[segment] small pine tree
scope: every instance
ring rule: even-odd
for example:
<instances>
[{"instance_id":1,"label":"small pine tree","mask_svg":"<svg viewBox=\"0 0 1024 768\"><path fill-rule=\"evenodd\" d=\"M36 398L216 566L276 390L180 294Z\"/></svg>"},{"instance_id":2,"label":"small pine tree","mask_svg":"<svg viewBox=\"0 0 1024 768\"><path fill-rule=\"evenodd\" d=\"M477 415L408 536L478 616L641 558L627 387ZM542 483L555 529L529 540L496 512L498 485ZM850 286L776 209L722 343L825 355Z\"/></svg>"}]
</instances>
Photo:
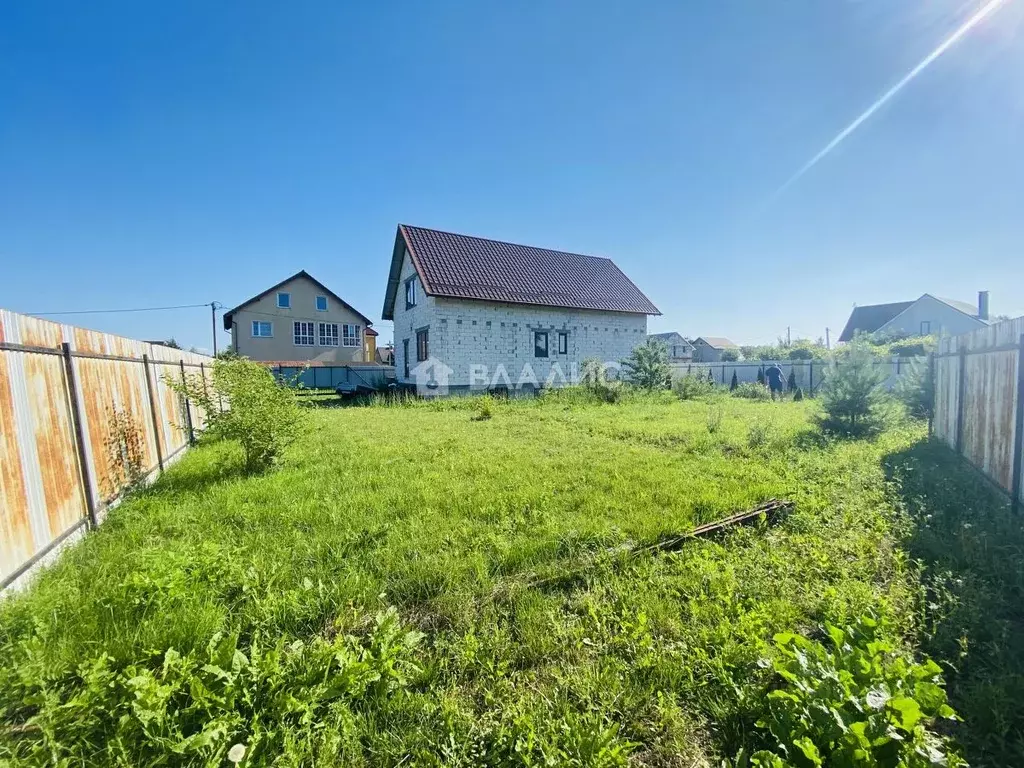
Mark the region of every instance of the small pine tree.
<instances>
[{"instance_id":1,"label":"small pine tree","mask_svg":"<svg viewBox=\"0 0 1024 768\"><path fill-rule=\"evenodd\" d=\"M765 373L763 366L758 369L757 378L757 383L762 386L765 386L766 382Z\"/></svg>"},{"instance_id":2,"label":"small pine tree","mask_svg":"<svg viewBox=\"0 0 1024 768\"><path fill-rule=\"evenodd\" d=\"M802 401L804 398L803 392L801 388L797 387L794 392L793 401Z\"/></svg>"},{"instance_id":3,"label":"small pine tree","mask_svg":"<svg viewBox=\"0 0 1024 768\"><path fill-rule=\"evenodd\" d=\"M891 413L892 399L883 386L887 374L876 364L877 360L866 343L855 340L844 349L841 359L833 359L826 379L822 387L822 405L825 413L821 421L823 428L832 432L854 436L862 436L877 433L884 427Z\"/></svg>"},{"instance_id":4,"label":"small pine tree","mask_svg":"<svg viewBox=\"0 0 1024 768\"><path fill-rule=\"evenodd\" d=\"M650 337L645 343L637 346L628 359L621 362L626 371L629 379L634 385L649 390L666 389L671 385L671 369L668 359L668 349L665 344Z\"/></svg>"},{"instance_id":5,"label":"small pine tree","mask_svg":"<svg viewBox=\"0 0 1024 768\"><path fill-rule=\"evenodd\" d=\"M713 385L715 384L715 381L713 373L711 369L709 367L708 372L708 382Z\"/></svg>"},{"instance_id":6,"label":"small pine tree","mask_svg":"<svg viewBox=\"0 0 1024 768\"><path fill-rule=\"evenodd\" d=\"M735 391L739 385L737 373L734 369L732 376L730 386L730 391Z\"/></svg>"},{"instance_id":7,"label":"small pine tree","mask_svg":"<svg viewBox=\"0 0 1024 768\"><path fill-rule=\"evenodd\" d=\"M798 388L794 369L793 371L792 369L787 381L787 388L789 392L793 392Z\"/></svg>"}]
</instances>

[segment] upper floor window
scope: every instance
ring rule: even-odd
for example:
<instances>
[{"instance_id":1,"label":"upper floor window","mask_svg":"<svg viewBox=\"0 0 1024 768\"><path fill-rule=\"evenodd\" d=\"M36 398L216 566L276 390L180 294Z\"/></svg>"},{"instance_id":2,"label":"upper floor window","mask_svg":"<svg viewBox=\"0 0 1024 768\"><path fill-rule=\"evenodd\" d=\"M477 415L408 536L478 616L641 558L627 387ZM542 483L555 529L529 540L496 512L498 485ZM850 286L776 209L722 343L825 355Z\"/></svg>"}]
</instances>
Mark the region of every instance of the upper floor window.
<instances>
[{"instance_id":1,"label":"upper floor window","mask_svg":"<svg viewBox=\"0 0 1024 768\"><path fill-rule=\"evenodd\" d=\"M252 337L272 337L273 335L272 322L266 321L253 321L252 322Z\"/></svg>"},{"instance_id":2,"label":"upper floor window","mask_svg":"<svg viewBox=\"0 0 1024 768\"><path fill-rule=\"evenodd\" d=\"M294 344L297 346L314 346L314 322L295 321L293 325L294 337Z\"/></svg>"},{"instance_id":3,"label":"upper floor window","mask_svg":"<svg viewBox=\"0 0 1024 768\"><path fill-rule=\"evenodd\" d=\"M328 311L328 303L327 296L319 295L315 299L315 306L317 311Z\"/></svg>"},{"instance_id":4,"label":"upper floor window","mask_svg":"<svg viewBox=\"0 0 1024 768\"><path fill-rule=\"evenodd\" d=\"M339 329L337 323L327 323L321 322L319 325L319 344L322 346L339 346Z\"/></svg>"},{"instance_id":5,"label":"upper floor window","mask_svg":"<svg viewBox=\"0 0 1024 768\"><path fill-rule=\"evenodd\" d=\"M417 302L416 277L414 276L406 280L405 287L406 309L408 309L415 306Z\"/></svg>"},{"instance_id":6,"label":"upper floor window","mask_svg":"<svg viewBox=\"0 0 1024 768\"><path fill-rule=\"evenodd\" d=\"M359 325L349 324L343 324L343 346L348 347L360 347L360 333L361 329Z\"/></svg>"},{"instance_id":7,"label":"upper floor window","mask_svg":"<svg viewBox=\"0 0 1024 768\"><path fill-rule=\"evenodd\" d=\"M286 292L277 292L277 308L291 308L291 298L290 293Z\"/></svg>"}]
</instances>

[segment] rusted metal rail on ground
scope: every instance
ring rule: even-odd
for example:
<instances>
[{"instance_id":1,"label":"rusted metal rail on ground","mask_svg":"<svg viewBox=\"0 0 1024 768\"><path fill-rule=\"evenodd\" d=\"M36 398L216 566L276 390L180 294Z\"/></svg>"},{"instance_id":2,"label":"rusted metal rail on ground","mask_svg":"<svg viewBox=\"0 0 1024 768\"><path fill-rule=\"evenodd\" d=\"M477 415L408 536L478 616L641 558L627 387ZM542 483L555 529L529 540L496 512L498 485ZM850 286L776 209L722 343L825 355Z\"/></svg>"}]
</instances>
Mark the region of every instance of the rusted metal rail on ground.
<instances>
[{"instance_id":1,"label":"rusted metal rail on ground","mask_svg":"<svg viewBox=\"0 0 1024 768\"><path fill-rule=\"evenodd\" d=\"M769 523L776 523L783 514L791 512L794 506L793 502L788 500L770 499L752 508L697 527L685 533L668 535L649 545L637 547L620 547L604 550L571 573L564 573L532 580L526 583L528 587L537 588L552 584L577 581L582 576L581 572L592 566L599 560L601 555L612 557L618 556L621 563L645 554L676 551L680 549L691 540L710 537L737 526L755 522L763 518Z\"/></svg>"}]
</instances>

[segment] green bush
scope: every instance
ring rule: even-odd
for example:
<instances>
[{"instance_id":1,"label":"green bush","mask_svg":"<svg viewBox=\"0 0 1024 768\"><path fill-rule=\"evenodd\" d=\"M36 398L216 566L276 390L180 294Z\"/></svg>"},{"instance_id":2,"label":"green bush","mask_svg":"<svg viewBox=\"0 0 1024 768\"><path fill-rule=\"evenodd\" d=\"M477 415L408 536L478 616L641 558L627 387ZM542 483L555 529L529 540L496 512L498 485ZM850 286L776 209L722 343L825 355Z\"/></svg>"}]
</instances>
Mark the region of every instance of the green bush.
<instances>
[{"instance_id":1,"label":"green bush","mask_svg":"<svg viewBox=\"0 0 1024 768\"><path fill-rule=\"evenodd\" d=\"M929 365L928 358L913 360L908 364L909 368L898 378L893 391L894 396L905 405L908 413L912 416L918 418L926 418L931 414L934 401L934 386Z\"/></svg>"},{"instance_id":2,"label":"green bush","mask_svg":"<svg viewBox=\"0 0 1024 768\"><path fill-rule=\"evenodd\" d=\"M707 396L714 393L715 389L714 385L701 375L686 375L675 380L673 384L673 391L680 400L692 400Z\"/></svg>"},{"instance_id":3,"label":"green bush","mask_svg":"<svg viewBox=\"0 0 1024 768\"><path fill-rule=\"evenodd\" d=\"M767 388L762 384L747 382L738 386L732 393L733 396L752 400L770 400L770 394Z\"/></svg>"},{"instance_id":4,"label":"green bush","mask_svg":"<svg viewBox=\"0 0 1024 768\"><path fill-rule=\"evenodd\" d=\"M664 343L649 337L646 342L634 348L629 358L621 362L628 380L637 387L648 390L667 389L671 383L671 369L668 357L668 348Z\"/></svg>"},{"instance_id":5,"label":"green bush","mask_svg":"<svg viewBox=\"0 0 1024 768\"><path fill-rule=\"evenodd\" d=\"M886 640L875 618L865 617L845 629L825 625L832 647L787 632L774 636L780 657L771 662L781 686L767 695L767 709L756 725L765 730L766 748L747 756L741 752L735 767L759 766L765 768L828 766L894 768L930 768L967 766L948 740L933 729L939 721L957 719L947 702L939 665L929 659L917 665Z\"/></svg>"},{"instance_id":6,"label":"green bush","mask_svg":"<svg viewBox=\"0 0 1024 768\"><path fill-rule=\"evenodd\" d=\"M493 408L494 400L492 396L488 394L484 394L476 399L475 408L475 412L472 419L478 421L482 421L491 419L493 415Z\"/></svg>"},{"instance_id":7,"label":"green bush","mask_svg":"<svg viewBox=\"0 0 1024 768\"><path fill-rule=\"evenodd\" d=\"M888 376L882 366L876 365L877 359L864 342L856 341L848 345L842 354L833 359L821 389L821 400L824 412L820 425L827 431L852 436L872 435L881 431L889 420L892 412L892 399L882 386Z\"/></svg>"},{"instance_id":8,"label":"green bush","mask_svg":"<svg viewBox=\"0 0 1024 768\"><path fill-rule=\"evenodd\" d=\"M213 437L238 441L243 448L246 471L256 472L267 469L279 460L284 450L298 435L303 415L292 389L276 381L266 366L244 358L214 360L210 385L198 374L189 375L184 382L168 376L165 382L174 390L190 399L207 414L208 422L206 432Z\"/></svg>"}]
</instances>

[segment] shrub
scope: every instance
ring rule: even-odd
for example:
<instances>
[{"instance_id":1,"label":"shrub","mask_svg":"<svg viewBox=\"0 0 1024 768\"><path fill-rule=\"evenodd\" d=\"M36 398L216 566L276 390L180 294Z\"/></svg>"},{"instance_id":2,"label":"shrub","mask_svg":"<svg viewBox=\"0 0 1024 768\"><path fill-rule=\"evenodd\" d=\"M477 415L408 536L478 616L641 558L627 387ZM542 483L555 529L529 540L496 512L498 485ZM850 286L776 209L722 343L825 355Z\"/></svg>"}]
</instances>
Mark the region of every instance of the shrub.
<instances>
[{"instance_id":1,"label":"shrub","mask_svg":"<svg viewBox=\"0 0 1024 768\"><path fill-rule=\"evenodd\" d=\"M673 384L673 392L682 400L690 400L704 397L713 393L715 388L713 384L700 375L686 375L675 380Z\"/></svg>"},{"instance_id":2,"label":"shrub","mask_svg":"<svg viewBox=\"0 0 1024 768\"><path fill-rule=\"evenodd\" d=\"M904 404L909 414L917 418L926 418L931 414L934 401L934 385L928 359L917 359L910 362L908 370L899 377L894 388L894 394L897 399Z\"/></svg>"},{"instance_id":3,"label":"shrub","mask_svg":"<svg viewBox=\"0 0 1024 768\"><path fill-rule=\"evenodd\" d=\"M767 731L768 748L746 757L742 752L736 762L737 767L781 768L785 766L844 766L924 768L931 766L967 766L948 740L933 729L938 721L957 719L947 702L939 665L929 659L916 665L883 638L878 623L871 617L864 617L845 629L825 625L832 648L788 632L774 636L780 657L771 663L782 687L767 694L767 710L756 725Z\"/></svg>"},{"instance_id":4,"label":"shrub","mask_svg":"<svg viewBox=\"0 0 1024 768\"><path fill-rule=\"evenodd\" d=\"M597 357L584 360L581 367L580 383L587 396L599 402L617 403L626 395L626 388L619 382L610 380L608 376L608 368ZM562 390L568 390L573 388L567 387Z\"/></svg>"},{"instance_id":5,"label":"shrub","mask_svg":"<svg viewBox=\"0 0 1024 768\"><path fill-rule=\"evenodd\" d=\"M187 377L184 382L167 376L167 385L190 399L208 415L207 433L217 438L236 440L242 445L246 470L252 472L266 470L279 460L284 450L297 437L303 416L293 390L277 382L265 365L243 358L215 360L209 387L198 373ZM218 408L220 401L226 405L223 411Z\"/></svg>"},{"instance_id":6,"label":"shrub","mask_svg":"<svg viewBox=\"0 0 1024 768\"><path fill-rule=\"evenodd\" d=\"M722 362L736 362L739 358L739 354L738 350L732 349L727 349L722 352L721 358L720 358Z\"/></svg>"},{"instance_id":7,"label":"shrub","mask_svg":"<svg viewBox=\"0 0 1024 768\"><path fill-rule=\"evenodd\" d=\"M758 420L751 423L748 427L748 434L747 443L750 448L758 448L763 446L769 442L769 438L772 427L768 421L764 420Z\"/></svg>"},{"instance_id":8,"label":"shrub","mask_svg":"<svg viewBox=\"0 0 1024 768\"><path fill-rule=\"evenodd\" d=\"M803 388L797 387L794 392L793 399L795 401L803 401L804 397L802 389Z\"/></svg>"},{"instance_id":9,"label":"shrub","mask_svg":"<svg viewBox=\"0 0 1024 768\"><path fill-rule=\"evenodd\" d=\"M797 389L797 382L795 372L794 370L791 370L787 382L787 389L790 393Z\"/></svg>"},{"instance_id":10,"label":"shrub","mask_svg":"<svg viewBox=\"0 0 1024 768\"><path fill-rule=\"evenodd\" d=\"M730 391L733 392L736 390L739 384L738 379L737 373L734 369L731 379L730 386Z\"/></svg>"},{"instance_id":11,"label":"shrub","mask_svg":"<svg viewBox=\"0 0 1024 768\"><path fill-rule=\"evenodd\" d=\"M821 424L826 431L853 436L861 436L875 434L883 428L891 415L891 398L882 386L886 378L886 372L875 364L876 359L864 343L856 341L849 345L841 357L834 358L821 389L824 413Z\"/></svg>"},{"instance_id":12,"label":"shrub","mask_svg":"<svg viewBox=\"0 0 1024 768\"><path fill-rule=\"evenodd\" d=\"M762 384L746 382L738 386L732 393L733 396L754 400L766 400L770 399L770 394L767 388Z\"/></svg>"},{"instance_id":13,"label":"shrub","mask_svg":"<svg viewBox=\"0 0 1024 768\"><path fill-rule=\"evenodd\" d=\"M668 348L664 343L649 337L646 342L634 348L629 358L621 362L626 371L626 375L630 382L639 387L647 390L666 389L671 385L671 370L668 357Z\"/></svg>"}]
</instances>

